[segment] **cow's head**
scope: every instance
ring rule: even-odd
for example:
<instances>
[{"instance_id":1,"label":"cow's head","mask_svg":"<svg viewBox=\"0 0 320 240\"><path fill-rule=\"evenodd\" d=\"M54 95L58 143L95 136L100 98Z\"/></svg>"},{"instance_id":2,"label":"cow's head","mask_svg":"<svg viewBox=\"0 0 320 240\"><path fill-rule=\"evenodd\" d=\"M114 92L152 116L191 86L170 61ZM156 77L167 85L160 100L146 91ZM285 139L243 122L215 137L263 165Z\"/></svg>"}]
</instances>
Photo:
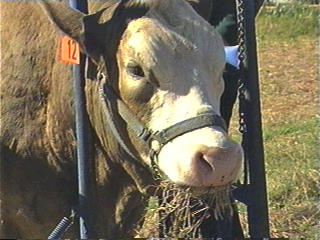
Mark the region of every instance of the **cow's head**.
<instances>
[{"instance_id":1,"label":"cow's head","mask_svg":"<svg viewBox=\"0 0 320 240\"><path fill-rule=\"evenodd\" d=\"M182 121L203 114L211 113L219 115L220 98L224 89L222 75L225 64L224 46L222 40L213 27L195 12L188 3L178 0L163 0L135 1L120 1L105 8L93 15L86 15L56 3L50 2L43 3L52 20L67 34L76 40L88 54L101 68L106 70L109 80L116 93L140 121L155 133ZM241 165L242 153L241 147L229 138L227 132L220 126L206 126L183 134L175 138L164 145L158 155L158 167L171 181L183 185L198 187L205 187L226 185L236 180ZM147 165L151 166L150 156L147 148L137 140L136 136L129 131L127 139L131 148Z\"/></svg>"}]
</instances>

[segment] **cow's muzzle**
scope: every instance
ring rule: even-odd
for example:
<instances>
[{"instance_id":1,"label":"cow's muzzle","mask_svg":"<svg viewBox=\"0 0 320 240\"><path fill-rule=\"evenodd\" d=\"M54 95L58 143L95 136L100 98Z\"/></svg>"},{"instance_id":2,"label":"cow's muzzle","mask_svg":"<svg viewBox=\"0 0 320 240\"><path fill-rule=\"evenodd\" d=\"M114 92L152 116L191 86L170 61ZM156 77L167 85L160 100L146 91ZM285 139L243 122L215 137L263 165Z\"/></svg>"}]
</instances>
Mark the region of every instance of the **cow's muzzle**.
<instances>
[{"instance_id":1,"label":"cow's muzzle","mask_svg":"<svg viewBox=\"0 0 320 240\"><path fill-rule=\"evenodd\" d=\"M161 174L159 170L157 158L160 152L164 146L176 138L180 136L198 129L209 127L220 127L227 133L227 128L225 123L221 116L213 113L203 113L199 115L182 121L172 125L160 131L153 132L152 130L148 128L134 115L123 101L116 95L111 86L105 84L103 88L100 89L101 96L105 113L108 119L108 123L110 128L118 142L129 155L134 158L137 159L126 144L122 138L120 132L116 126L115 119L113 115L115 110L113 106L117 106L118 113L136 135L148 148L154 174L155 178L161 178ZM211 160L211 155L204 152L199 151L191 158L203 163L200 165L203 165L199 171L206 169L206 171L211 168L212 171L216 171ZM228 155L229 153L221 151L220 155ZM215 151L214 149L210 149L206 152Z\"/></svg>"}]
</instances>

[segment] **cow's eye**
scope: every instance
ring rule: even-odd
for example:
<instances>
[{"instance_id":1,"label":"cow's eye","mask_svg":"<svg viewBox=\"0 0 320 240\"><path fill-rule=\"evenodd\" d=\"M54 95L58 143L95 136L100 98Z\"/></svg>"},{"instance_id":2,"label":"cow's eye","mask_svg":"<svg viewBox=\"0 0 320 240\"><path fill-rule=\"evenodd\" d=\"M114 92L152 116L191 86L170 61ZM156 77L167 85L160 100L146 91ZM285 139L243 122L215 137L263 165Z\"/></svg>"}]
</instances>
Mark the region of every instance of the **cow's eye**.
<instances>
[{"instance_id":1,"label":"cow's eye","mask_svg":"<svg viewBox=\"0 0 320 240\"><path fill-rule=\"evenodd\" d=\"M143 69L140 67L142 66L136 65L132 66L128 66L127 68L129 73L137 77L145 77L145 75Z\"/></svg>"}]
</instances>

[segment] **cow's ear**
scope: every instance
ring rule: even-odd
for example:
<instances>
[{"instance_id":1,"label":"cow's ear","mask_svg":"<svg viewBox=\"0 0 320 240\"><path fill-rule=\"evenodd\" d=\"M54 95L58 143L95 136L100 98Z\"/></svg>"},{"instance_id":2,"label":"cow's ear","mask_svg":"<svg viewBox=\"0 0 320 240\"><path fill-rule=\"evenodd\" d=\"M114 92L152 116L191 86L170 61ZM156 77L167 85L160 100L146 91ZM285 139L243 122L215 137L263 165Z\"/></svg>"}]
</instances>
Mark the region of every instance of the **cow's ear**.
<instances>
[{"instance_id":1,"label":"cow's ear","mask_svg":"<svg viewBox=\"0 0 320 240\"><path fill-rule=\"evenodd\" d=\"M96 13L91 15L87 15L80 12L76 10L71 8L64 3L46 0L42 0L38 3L40 3L46 12L52 22L61 30L66 34L78 42L83 51L86 52L97 64L100 60L102 51L101 47L104 43L105 39L103 39L103 33L107 35L107 31L104 28L106 24L112 17L116 9L119 4L114 2L105 4L106 7Z\"/></svg>"},{"instance_id":2,"label":"cow's ear","mask_svg":"<svg viewBox=\"0 0 320 240\"><path fill-rule=\"evenodd\" d=\"M60 2L43 0L39 1L40 5L44 8L51 21L61 30L66 34L78 42L83 46L84 40L84 28L83 19L86 15L76 10L69 7L65 4Z\"/></svg>"}]
</instances>

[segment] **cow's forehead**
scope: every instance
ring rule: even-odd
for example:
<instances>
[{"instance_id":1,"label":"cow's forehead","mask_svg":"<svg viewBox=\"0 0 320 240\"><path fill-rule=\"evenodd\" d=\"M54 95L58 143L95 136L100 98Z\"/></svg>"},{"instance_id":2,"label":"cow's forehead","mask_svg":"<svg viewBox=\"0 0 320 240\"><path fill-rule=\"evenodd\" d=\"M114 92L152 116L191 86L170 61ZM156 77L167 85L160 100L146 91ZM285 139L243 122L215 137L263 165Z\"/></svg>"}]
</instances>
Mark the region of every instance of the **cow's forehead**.
<instances>
[{"instance_id":1,"label":"cow's forehead","mask_svg":"<svg viewBox=\"0 0 320 240\"><path fill-rule=\"evenodd\" d=\"M156 65L166 62L174 61L178 64L189 65L191 60L195 64L199 63L204 64L203 68L221 70L225 63L223 45L221 38L210 25L203 25L199 22L194 21L190 22L186 20L177 25L174 27L155 18L144 17L134 20L129 23L121 41L120 48L125 56L125 61L138 61L150 68ZM187 63L183 61L187 59Z\"/></svg>"}]
</instances>

